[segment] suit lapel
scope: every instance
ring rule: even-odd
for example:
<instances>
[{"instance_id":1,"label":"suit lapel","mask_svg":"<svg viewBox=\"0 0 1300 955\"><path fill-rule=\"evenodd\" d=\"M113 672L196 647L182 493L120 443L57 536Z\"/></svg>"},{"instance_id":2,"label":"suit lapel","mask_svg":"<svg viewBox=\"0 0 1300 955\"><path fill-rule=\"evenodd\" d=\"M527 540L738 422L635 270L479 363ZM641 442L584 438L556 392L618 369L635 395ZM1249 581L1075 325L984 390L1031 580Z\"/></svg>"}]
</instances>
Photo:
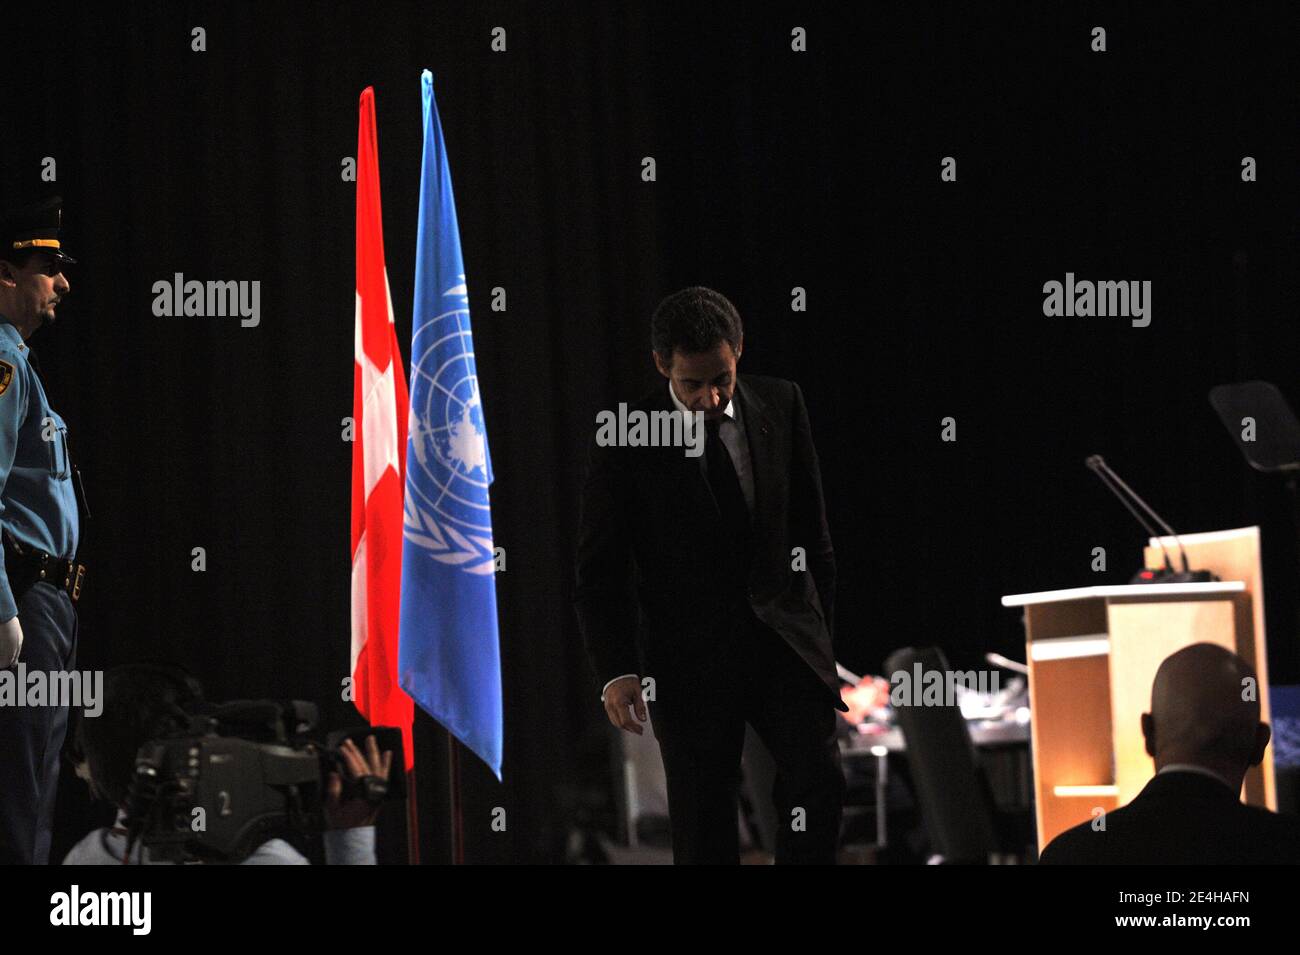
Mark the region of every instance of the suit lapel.
<instances>
[{"instance_id":1,"label":"suit lapel","mask_svg":"<svg viewBox=\"0 0 1300 955\"><path fill-rule=\"evenodd\" d=\"M765 405L752 387L746 384L742 376L738 376L735 396L739 400L750 456L751 472L754 488L754 512L752 522L756 532L768 525L767 514L773 491L772 482L777 477L770 470L769 463L772 459L772 443L775 433L775 424L771 418Z\"/></svg>"}]
</instances>

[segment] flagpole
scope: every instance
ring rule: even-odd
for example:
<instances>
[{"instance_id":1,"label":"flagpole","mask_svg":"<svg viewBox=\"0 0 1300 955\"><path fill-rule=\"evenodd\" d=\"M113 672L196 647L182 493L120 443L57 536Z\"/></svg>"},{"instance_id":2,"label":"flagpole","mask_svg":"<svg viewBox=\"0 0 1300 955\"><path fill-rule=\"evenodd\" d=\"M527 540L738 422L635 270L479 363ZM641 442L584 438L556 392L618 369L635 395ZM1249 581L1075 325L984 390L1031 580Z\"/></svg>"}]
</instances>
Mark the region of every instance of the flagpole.
<instances>
[{"instance_id":1,"label":"flagpole","mask_svg":"<svg viewBox=\"0 0 1300 955\"><path fill-rule=\"evenodd\" d=\"M413 765L412 771L406 774L407 796L407 821L408 865L420 865L419 830L416 779Z\"/></svg>"},{"instance_id":2,"label":"flagpole","mask_svg":"<svg viewBox=\"0 0 1300 955\"><path fill-rule=\"evenodd\" d=\"M456 865L464 865L463 808L461 798L459 747L455 736L448 731L450 804L450 821L452 840L452 862Z\"/></svg>"}]
</instances>

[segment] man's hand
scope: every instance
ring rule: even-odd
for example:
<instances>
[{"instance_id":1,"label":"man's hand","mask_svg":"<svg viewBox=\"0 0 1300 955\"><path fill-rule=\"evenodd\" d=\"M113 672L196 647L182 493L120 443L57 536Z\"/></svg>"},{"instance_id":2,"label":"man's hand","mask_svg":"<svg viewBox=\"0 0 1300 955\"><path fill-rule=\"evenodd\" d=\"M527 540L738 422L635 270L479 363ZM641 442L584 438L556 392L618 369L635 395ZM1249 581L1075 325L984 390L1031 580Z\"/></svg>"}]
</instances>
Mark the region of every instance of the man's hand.
<instances>
[{"instance_id":1,"label":"man's hand","mask_svg":"<svg viewBox=\"0 0 1300 955\"><path fill-rule=\"evenodd\" d=\"M331 772L327 784L327 796L324 808L327 826L331 829L344 829L373 825L378 815L379 807L373 806L362 798L342 799L343 780L337 772ZM339 748L351 779L356 779L369 775L388 781L392 759L392 751L386 751L381 754L374 736L368 736L366 740L366 752L365 757L351 739L345 740Z\"/></svg>"},{"instance_id":2,"label":"man's hand","mask_svg":"<svg viewBox=\"0 0 1300 955\"><path fill-rule=\"evenodd\" d=\"M6 669L12 667L18 662L24 641L24 637L19 618L16 616L0 625L0 669Z\"/></svg>"},{"instance_id":3,"label":"man's hand","mask_svg":"<svg viewBox=\"0 0 1300 955\"><path fill-rule=\"evenodd\" d=\"M641 724L647 720L647 712L641 693L640 679L636 675L622 678L611 683L605 691L603 700L606 713L612 724L619 728L640 735L644 734ZM635 720L631 714L629 708L635 712Z\"/></svg>"}]
</instances>

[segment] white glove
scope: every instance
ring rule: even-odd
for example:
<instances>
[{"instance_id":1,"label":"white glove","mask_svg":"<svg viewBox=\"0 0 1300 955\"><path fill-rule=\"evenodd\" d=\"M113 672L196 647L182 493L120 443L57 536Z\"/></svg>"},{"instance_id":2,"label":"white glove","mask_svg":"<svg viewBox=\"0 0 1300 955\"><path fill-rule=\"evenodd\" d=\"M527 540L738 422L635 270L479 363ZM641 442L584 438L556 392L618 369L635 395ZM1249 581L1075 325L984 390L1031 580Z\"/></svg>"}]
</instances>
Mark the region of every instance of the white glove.
<instances>
[{"instance_id":1,"label":"white glove","mask_svg":"<svg viewBox=\"0 0 1300 955\"><path fill-rule=\"evenodd\" d=\"M0 625L0 669L6 669L15 665L18 661L22 648L24 640L23 632L18 617L16 616Z\"/></svg>"}]
</instances>

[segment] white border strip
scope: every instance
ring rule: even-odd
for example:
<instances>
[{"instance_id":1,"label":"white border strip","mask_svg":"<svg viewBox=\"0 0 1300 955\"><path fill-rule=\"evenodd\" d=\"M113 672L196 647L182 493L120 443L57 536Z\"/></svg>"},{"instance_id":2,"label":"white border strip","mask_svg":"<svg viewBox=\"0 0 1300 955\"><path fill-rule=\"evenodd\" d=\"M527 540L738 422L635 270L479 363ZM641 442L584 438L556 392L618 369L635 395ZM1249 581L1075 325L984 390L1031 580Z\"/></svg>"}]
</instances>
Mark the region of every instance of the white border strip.
<instances>
[{"instance_id":1,"label":"white border strip","mask_svg":"<svg viewBox=\"0 0 1300 955\"><path fill-rule=\"evenodd\" d=\"M1207 596L1243 592L1246 586L1243 581L1220 581L1222 582L1162 584L1106 585L1009 595L1001 597L1001 606L1012 607L1072 600L1146 596Z\"/></svg>"},{"instance_id":2,"label":"white border strip","mask_svg":"<svg viewBox=\"0 0 1300 955\"><path fill-rule=\"evenodd\" d=\"M1109 639L1107 634L1095 634L1078 636L1055 638L1031 641L1030 646L1031 659L1035 662L1109 655Z\"/></svg>"},{"instance_id":3,"label":"white border strip","mask_svg":"<svg viewBox=\"0 0 1300 955\"><path fill-rule=\"evenodd\" d=\"M1112 785L1057 785L1053 787L1053 794L1058 797L1118 797L1118 786Z\"/></svg>"}]
</instances>

